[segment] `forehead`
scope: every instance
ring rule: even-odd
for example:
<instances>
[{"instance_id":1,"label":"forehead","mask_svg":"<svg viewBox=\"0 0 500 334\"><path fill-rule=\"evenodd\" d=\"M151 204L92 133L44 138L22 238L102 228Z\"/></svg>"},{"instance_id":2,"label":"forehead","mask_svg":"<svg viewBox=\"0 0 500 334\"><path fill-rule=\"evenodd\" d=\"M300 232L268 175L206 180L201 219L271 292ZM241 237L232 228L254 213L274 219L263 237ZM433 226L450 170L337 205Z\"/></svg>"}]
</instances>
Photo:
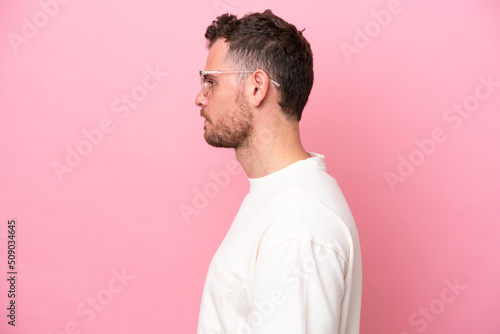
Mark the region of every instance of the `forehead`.
<instances>
[{"instance_id":1,"label":"forehead","mask_svg":"<svg viewBox=\"0 0 500 334\"><path fill-rule=\"evenodd\" d=\"M226 43L224 39L218 39L211 47L208 54L206 63L205 70L225 70L227 65L225 59L227 52L229 48L229 43Z\"/></svg>"}]
</instances>

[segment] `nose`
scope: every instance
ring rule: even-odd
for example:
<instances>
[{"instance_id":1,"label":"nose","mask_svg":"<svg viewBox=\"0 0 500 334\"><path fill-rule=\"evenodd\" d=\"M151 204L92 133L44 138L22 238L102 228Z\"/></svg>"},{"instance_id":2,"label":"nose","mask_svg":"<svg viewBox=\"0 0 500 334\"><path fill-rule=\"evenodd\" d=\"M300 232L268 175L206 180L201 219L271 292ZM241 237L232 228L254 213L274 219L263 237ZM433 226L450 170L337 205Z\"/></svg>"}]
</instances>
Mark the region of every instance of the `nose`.
<instances>
[{"instance_id":1,"label":"nose","mask_svg":"<svg viewBox=\"0 0 500 334\"><path fill-rule=\"evenodd\" d=\"M195 99L195 105L197 106L201 106L206 107L207 101L207 100L206 96L204 96L202 91L201 88Z\"/></svg>"}]
</instances>

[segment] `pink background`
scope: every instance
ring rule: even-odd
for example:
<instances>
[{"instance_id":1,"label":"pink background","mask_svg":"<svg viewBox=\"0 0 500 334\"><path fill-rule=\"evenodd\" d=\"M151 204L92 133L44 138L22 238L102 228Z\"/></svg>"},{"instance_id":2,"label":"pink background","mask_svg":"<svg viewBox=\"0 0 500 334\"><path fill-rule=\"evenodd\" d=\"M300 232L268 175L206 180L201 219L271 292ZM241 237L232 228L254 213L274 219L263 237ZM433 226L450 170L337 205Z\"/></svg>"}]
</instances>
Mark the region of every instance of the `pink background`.
<instances>
[{"instance_id":1,"label":"pink background","mask_svg":"<svg viewBox=\"0 0 500 334\"><path fill-rule=\"evenodd\" d=\"M239 15L268 8L304 30L315 55L315 84L301 124L305 149L326 155L329 171L338 181L347 198L357 222L363 253L363 294L361 334L466 333L500 333L499 195L500 85L483 85L481 80L500 82L500 5L494 0L391 1L295 1L274 0L138 1L0 1L0 223L0 333L195 333L206 269L249 187L244 172L231 170L229 184L215 184L211 176L224 172L234 159L234 151L211 148L203 141L203 121L193 100L199 89L198 71L204 67L207 52L203 35L206 27L224 9ZM7 325L7 220L17 220L16 328ZM58 176L52 165L65 166L69 149L84 154ZM454 113L453 106L465 104L471 112ZM127 106L121 99L128 94L135 99ZM191 216L183 217L180 209L191 207ZM93 145L84 134L85 130L92 135Z\"/></svg>"}]
</instances>

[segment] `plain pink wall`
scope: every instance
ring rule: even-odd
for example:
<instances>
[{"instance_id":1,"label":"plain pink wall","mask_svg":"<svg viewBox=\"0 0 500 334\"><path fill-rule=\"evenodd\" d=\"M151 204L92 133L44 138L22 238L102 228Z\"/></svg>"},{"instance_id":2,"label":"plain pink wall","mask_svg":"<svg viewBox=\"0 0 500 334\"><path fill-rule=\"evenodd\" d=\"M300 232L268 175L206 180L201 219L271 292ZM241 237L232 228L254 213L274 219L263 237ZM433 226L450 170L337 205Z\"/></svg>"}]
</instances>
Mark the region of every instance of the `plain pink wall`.
<instances>
[{"instance_id":1,"label":"plain pink wall","mask_svg":"<svg viewBox=\"0 0 500 334\"><path fill-rule=\"evenodd\" d=\"M210 147L203 141L203 121L193 100L199 88L198 70L203 69L207 53L203 36L206 26L224 9L240 15L269 8L304 31L315 53L315 84L301 124L306 149L326 155L329 172L339 181L356 219L363 252L363 297L361 327L362 334L467 333L491 334L500 332L498 313L500 290L499 197L500 143L500 5L495 1L355 1L211 0L195 2L27 0L0 3L0 160L0 245L1 277L7 277L7 220L17 219L16 329L7 325L7 281L0 279L0 333L194 333L206 269L249 187L243 170L234 168L234 152ZM229 183L214 184L213 175L226 171ZM189 217L181 215L181 210L191 210ZM78 159L70 150L85 155ZM204 201L199 192L210 195Z\"/></svg>"}]
</instances>

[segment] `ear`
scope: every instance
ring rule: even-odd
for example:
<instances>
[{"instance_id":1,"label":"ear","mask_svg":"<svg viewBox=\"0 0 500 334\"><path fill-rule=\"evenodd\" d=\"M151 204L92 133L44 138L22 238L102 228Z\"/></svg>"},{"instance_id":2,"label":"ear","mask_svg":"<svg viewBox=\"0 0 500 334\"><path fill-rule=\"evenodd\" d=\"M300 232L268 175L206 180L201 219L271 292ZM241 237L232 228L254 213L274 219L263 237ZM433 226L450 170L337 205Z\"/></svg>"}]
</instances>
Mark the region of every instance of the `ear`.
<instances>
[{"instance_id":1,"label":"ear","mask_svg":"<svg viewBox=\"0 0 500 334\"><path fill-rule=\"evenodd\" d=\"M269 86L270 82L267 73L262 70L257 70L251 75L251 80L248 86L249 98L249 102L255 107L259 107L262 103L268 94Z\"/></svg>"}]
</instances>

